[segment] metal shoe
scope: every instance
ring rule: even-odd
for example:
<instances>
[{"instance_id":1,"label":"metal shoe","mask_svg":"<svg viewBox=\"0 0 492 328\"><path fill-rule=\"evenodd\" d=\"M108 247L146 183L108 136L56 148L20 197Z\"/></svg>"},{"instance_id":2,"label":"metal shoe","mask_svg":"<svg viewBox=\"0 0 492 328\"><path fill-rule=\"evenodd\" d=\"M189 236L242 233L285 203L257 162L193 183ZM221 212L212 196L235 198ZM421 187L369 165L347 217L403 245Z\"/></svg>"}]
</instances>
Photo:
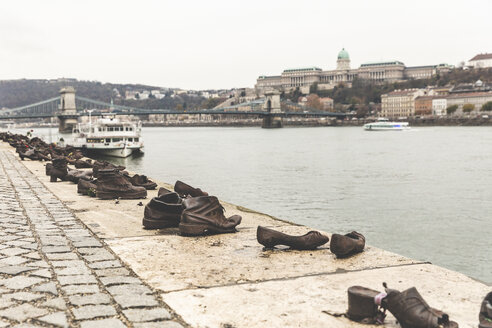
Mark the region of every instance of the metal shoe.
<instances>
[{"instance_id":1,"label":"metal shoe","mask_svg":"<svg viewBox=\"0 0 492 328\"><path fill-rule=\"evenodd\" d=\"M345 235L333 234L331 237L330 248L331 252L335 254L338 258L342 258L350 256L357 253L362 252L365 246L365 237L361 234L355 231L354 231Z\"/></svg>"},{"instance_id":2,"label":"metal shoe","mask_svg":"<svg viewBox=\"0 0 492 328\"><path fill-rule=\"evenodd\" d=\"M268 248L272 248L277 245L284 245L289 246L293 249L300 250L313 250L329 241L328 237L316 231L311 231L301 236L294 236L290 235L271 229L260 226L258 226L257 231L257 241L261 244Z\"/></svg>"},{"instance_id":3,"label":"metal shoe","mask_svg":"<svg viewBox=\"0 0 492 328\"><path fill-rule=\"evenodd\" d=\"M174 191L178 193L182 198L191 197L209 196L208 195L208 193L204 192L200 189L199 188L195 188L179 180L175 182Z\"/></svg>"},{"instance_id":4,"label":"metal shoe","mask_svg":"<svg viewBox=\"0 0 492 328\"><path fill-rule=\"evenodd\" d=\"M202 196L200 197L191 197L183 200L183 206L184 208L179 226L180 233L183 235L189 235L193 236L220 233L232 233L236 232L235 227L241 223L241 216L237 215L234 215L228 218L224 217L224 209L215 196Z\"/></svg>"},{"instance_id":5,"label":"metal shoe","mask_svg":"<svg viewBox=\"0 0 492 328\"><path fill-rule=\"evenodd\" d=\"M382 301L382 307L383 307L390 311L400 324L402 328L458 328L458 324L454 321L450 321L448 315L438 310L431 308L420 295L415 287L410 288L402 292L392 289L387 288L386 284L382 284L385 286L387 295Z\"/></svg>"},{"instance_id":6,"label":"metal shoe","mask_svg":"<svg viewBox=\"0 0 492 328\"><path fill-rule=\"evenodd\" d=\"M110 169L106 170L98 170L98 180L96 192L97 197L101 199L114 199L118 198L125 199L134 199L145 198L147 195L147 190L143 187L137 187L132 185L123 175L118 169Z\"/></svg>"},{"instance_id":7,"label":"metal shoe","mask_svg":"<svg viewBox=\"0 0 492 328\"><path fill-rule=\"evenodd\" d=\"M489 292L484 299L482 303L479 315L479 328L492 328L492 292Z\"/></svg>"},{"instance_id":8,"label":"metal shoe","mask_svg":"<svg viewBox=\"0 0 492 328\"><path fill-rule=\"evenodd\" d=\"M143 226L147 229L161 229L171 227L178 227L183 209L182 201L178 194L174 192L170 193L167 193L151 199L149 203L145 206L143 222Z\"/></svg>"}]
</instances>

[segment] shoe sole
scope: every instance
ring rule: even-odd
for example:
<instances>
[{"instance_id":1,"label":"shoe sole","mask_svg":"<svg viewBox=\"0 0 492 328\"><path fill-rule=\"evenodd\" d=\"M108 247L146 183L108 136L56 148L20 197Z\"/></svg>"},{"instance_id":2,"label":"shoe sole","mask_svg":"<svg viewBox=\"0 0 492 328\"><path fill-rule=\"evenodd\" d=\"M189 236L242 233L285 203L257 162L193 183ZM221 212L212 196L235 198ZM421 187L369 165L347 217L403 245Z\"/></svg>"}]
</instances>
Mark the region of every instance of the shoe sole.
<instances>
[{"instance_id":1,"label":"shoe sole","mask_svg":"<svg viewBox=\"0 0 492 328\"><path fill-rule=\"evenodd\" d=\"M186 224L180 223L179 226L179 230L181 235L188 236L195 236L212 234L229 233L235 233L236 229L234 228L231 230L220 229L206 225L202 225Z\"/></svg>"},{"instance_id":2,"label":"shoe sole","mask_svg":"<svg viewBox=\"0 0 492 328\"><path fill-rule=\"evenodd\" d=\"M146 198L147 194L146 190L145 190L141 192L127 193L129 192L112 192L96 191L96 196L101 199L106 200L114 199L118 198L123 199L137 199Z\"/></svg>"}]
</instances>

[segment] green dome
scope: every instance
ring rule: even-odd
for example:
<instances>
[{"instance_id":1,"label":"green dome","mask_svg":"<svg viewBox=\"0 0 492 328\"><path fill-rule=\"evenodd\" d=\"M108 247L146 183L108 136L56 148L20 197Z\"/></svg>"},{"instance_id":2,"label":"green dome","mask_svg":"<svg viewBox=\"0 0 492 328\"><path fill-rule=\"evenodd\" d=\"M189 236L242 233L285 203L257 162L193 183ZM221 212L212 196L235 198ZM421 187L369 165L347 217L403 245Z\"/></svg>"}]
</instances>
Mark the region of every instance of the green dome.
<instances>
[{"instance_id":1,"label":"green dome","mask_svg":"<svg viewBox=\"0 0 492 328\"><path fill-rule=\"evenodd\" d=\"M347 51L343 48L338 54L338 59L349 59L349 55Z\"/></svg>"}]
</instances>

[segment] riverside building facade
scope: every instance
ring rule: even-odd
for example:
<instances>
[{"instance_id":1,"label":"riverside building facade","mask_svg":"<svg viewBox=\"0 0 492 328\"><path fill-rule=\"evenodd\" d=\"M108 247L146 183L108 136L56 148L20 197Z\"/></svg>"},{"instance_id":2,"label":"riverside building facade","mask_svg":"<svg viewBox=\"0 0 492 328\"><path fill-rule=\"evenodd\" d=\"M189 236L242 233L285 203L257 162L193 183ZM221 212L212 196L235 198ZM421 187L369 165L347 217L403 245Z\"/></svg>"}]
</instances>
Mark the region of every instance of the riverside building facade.
<instances>
[{"instance_id":1,"label":"riverside building facade","mask_svg":"<svg viewBox=\"0 0 492 328\"><path fill-rule=\"evenodd\" d=\"M319 90L324 90L331 89L341 83L350 86L354 78L372 81L378 83L404 81L410 79L422 79L429 78L438 73L451 70L451 66L445 64L424 66L406 67L402 61L386 61L367 63L363 64L357 69L350 68L350 56L346 50L342 49L337 55L336 70L329 70L325 71L318 67L310 67L290 69L284 70L281 75L271 76L260 76L257 80L255 87L258 94L263 94L266 89L273 88L289 91L299 87L302 93L309 93L309 88L316 82Z\"/></svg>"}]
</instances>

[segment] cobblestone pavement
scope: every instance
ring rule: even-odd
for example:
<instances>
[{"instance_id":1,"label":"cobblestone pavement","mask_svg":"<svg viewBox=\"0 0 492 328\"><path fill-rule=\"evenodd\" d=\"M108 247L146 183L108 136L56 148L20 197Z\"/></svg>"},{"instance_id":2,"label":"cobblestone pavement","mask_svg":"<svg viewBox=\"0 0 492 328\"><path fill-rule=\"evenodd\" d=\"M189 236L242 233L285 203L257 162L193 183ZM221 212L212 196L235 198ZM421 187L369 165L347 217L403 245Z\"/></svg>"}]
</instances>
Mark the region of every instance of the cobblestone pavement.
<instances>
[{"instance_id":1,"label":"cobblestone pavement","mask_svg":"<svg viewBox=\"0 0 492 328\"><path fill-rule=\"evenodd\" d=\"M174 328L183 327L175 316L159 297L132 272L86 227L9 151L0 151L0 327L74 327L91 328L102 327L106 328L119 327L153 327Z\"/></svg>"}]
</instances>

